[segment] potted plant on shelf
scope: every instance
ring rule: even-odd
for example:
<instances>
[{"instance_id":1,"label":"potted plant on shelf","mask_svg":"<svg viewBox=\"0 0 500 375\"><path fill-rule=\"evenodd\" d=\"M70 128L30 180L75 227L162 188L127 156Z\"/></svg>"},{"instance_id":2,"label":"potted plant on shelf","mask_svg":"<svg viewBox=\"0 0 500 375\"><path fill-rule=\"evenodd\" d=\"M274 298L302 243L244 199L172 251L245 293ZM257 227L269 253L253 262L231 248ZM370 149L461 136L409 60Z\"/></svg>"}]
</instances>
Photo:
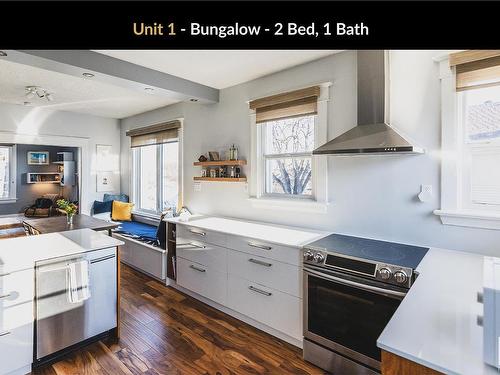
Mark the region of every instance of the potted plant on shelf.
<instances>
[{"instance_id":1,"label":"potted plant on shelf","mask_svg":"<svg viewBox=\"0 0 500 375\"><path fill-rule=\"evenodd\" d=\"M78 208L75 204L68 201L64 199L58 199L56 203L58 207L66 213L67 219L67 224L71 226L73 223L73 218L74 216L77 212Z\"/></svg>"}]
</instances>

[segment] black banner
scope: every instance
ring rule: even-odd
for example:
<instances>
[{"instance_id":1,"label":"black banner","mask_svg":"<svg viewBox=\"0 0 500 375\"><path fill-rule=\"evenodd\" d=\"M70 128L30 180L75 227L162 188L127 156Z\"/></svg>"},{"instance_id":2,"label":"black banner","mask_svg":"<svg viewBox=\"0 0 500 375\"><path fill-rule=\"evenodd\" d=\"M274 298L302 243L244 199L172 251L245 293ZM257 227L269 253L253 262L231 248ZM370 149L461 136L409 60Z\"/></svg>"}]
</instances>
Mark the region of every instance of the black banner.
<instances>
[{"instance_id":1,"label":"black banner","mask_svg":"<svg viewBox=\"0 0 500 375\"><path fill-rule=\"evenodd\" d=\"M87 49L91 48L166 49L353 49L377 48L406 49L412 48L439 49L472 49L499 48L498 27L499 2L406 2L353 1L349 2L280 1L224 2L210 1L162 2L84 1L52 2L0 2L0 49Z\"/></svg>"}]
</instances>

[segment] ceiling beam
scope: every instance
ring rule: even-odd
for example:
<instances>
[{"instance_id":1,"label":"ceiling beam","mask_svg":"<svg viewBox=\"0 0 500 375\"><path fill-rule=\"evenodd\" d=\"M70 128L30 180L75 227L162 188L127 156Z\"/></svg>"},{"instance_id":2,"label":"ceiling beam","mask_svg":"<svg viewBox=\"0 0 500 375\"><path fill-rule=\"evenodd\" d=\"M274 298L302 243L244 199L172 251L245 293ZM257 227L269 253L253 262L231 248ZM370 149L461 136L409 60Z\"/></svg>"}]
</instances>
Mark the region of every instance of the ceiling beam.
<instances>
[{"instance_id":1,"label":"ceiling beam","mask_svg":"<svg viewBox=\"0 0 500 375\"><path fill-rule=\"evenodd\" d=\"M152 95L163 95L183 101L191 100L203 103L218 103L220 90L172 75L151 69L88 50L6 50L7 56L2 59L74 76L79 77L85 72L94 74L93 80L143 92L146 87L153 88Z\"/></svg>"}]
</instances>

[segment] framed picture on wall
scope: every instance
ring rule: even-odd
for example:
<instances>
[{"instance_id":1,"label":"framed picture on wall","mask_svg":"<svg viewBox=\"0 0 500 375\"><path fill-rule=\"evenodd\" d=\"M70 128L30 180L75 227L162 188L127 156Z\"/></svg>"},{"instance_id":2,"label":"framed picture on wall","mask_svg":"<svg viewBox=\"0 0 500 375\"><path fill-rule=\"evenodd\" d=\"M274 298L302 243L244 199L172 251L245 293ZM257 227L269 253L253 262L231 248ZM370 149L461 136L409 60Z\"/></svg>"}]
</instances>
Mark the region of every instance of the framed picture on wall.
<instances>
[{"instance_id":1,"label":"framed picture on wall","mask_svg":"<svg viewBox=\"0 0 500 375\"><path fill-rule=\"evenodd\" d=\"M101 172L97 172L97 192L107 192L114 191L114 182L113 184L114 177L114 173L109 171L103 171L105 172L99 171Z\"/></svg>"},{"instance_id":2,"label":"framed picture on wall","mask_svg":"<svg viewBox=\"0 0 500 375\"><path fill-rule=\"evenodd\" d=\"M28 151L27 154L27 164L30 165L49 165L50 162L49 157L49 152L47 151Z\"/></svg>"},{"instance_id":3,"label":"framed picture on wall","mask_svg":"<svg viewBox=\"0 0 500 375\"><path fill-rule=\"evenodd\" d=\"M109 171L114 170L112 149L112 145L96 144L96 169L100 171Z\"/></svg>"}]
</instances>

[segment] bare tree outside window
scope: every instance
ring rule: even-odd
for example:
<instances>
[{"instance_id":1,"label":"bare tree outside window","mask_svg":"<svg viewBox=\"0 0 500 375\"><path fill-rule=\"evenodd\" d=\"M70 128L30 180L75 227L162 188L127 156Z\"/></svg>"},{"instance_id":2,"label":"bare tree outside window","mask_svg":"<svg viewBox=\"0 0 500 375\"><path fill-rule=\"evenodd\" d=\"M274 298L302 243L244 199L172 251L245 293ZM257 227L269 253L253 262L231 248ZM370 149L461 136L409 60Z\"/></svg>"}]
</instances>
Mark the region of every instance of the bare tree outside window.
<instances>
[{"instance_id":1,"label":"bare tree outside window","mask_svg":"<svg viewBox=\"0 0 500 375\"><path fill-rule=\"evenodd\" d=\"M299 116L301 117L288 118L275 121L271 121L264 124L265 128L264 133L265 138L264 145L264 157L266 161L266 193L271 194L284 194L294 196L312 196L312 151L314 147L314 116Z\"/></svg>"}]
</instances>

